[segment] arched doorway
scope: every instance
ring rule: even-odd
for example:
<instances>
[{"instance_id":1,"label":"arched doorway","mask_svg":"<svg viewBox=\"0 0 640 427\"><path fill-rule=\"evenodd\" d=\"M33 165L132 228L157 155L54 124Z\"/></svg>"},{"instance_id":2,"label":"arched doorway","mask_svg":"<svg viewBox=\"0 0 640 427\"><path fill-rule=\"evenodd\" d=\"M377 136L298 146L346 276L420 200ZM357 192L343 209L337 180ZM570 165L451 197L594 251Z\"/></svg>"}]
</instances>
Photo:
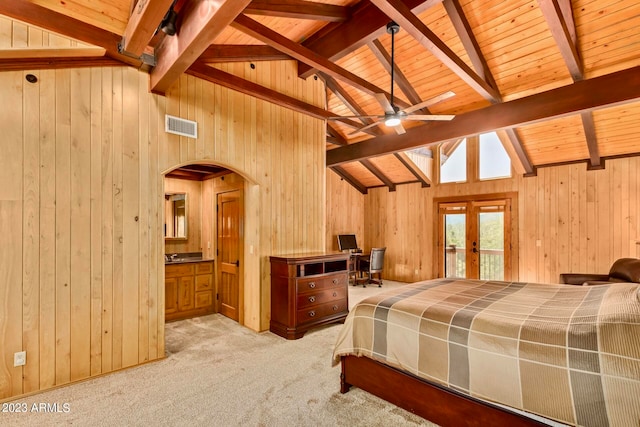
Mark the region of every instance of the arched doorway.
<instances>
[{"instance_id":1,"label":"arched doorway","mask_svg":"<svg viewBox=\"0 0 640 427\"><path fill-rule=\"evenodd\" d=\"M193 207L187 227L187 236L194 235L185 241L165 240L165 254L174 255L181 248L188 248L187 255L201 254L203 260L213 260L212 285L210 291L206 285L206 278L195 276L193 285L183 285L194 287L194 309L190 312L197 316L204 311L195 306L205 307L210 294L213 312L219 312L254 330L260 330L259 320L261 305L259 247L257 227L259 210L245 208L259 206L259 187L251 178L227 166L207 161L197 161L178 165L164 173L164 194L177 193L180 188L193 188L192 203L187 202L187 211ZM177 292L170 286L177 286L171 277L165 277L165 307L169 307ZM167 219L169 211L165 209L163 220ZM166 315L167 321L172 320L175 315Z\"/></svg>"}]
</instances>

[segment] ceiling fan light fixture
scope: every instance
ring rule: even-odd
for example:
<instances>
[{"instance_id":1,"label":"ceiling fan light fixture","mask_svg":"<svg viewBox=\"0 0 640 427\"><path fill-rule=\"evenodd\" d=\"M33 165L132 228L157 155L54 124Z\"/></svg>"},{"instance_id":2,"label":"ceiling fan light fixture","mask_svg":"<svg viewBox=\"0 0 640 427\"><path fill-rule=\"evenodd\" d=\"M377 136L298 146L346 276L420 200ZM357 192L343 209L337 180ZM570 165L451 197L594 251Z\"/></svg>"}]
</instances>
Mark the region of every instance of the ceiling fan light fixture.
<instances>
[{"instance_id":1,"label":"ceiling fan light fixture","mask_svg":"<svg viewBox=\"0 0 640 427\"><path fill-rule=\"evenodd\" d=\"M397 116L393 116L386 119L385 120L385 125L389 127L394 127L400 125L401 121Z\"/></svg>"}]
</instances>

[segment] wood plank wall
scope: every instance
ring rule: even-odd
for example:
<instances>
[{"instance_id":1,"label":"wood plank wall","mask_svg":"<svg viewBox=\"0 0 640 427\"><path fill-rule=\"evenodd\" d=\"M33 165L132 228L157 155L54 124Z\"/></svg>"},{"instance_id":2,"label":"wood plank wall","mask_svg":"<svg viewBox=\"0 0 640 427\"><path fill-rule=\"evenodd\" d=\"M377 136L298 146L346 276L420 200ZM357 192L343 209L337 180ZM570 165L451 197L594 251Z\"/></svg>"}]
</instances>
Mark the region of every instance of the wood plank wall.
<instances>
[{"instance_id":1,"label":"wood plank wall","mask_svg":"<svg viewBox=\"0 0 640 427\"><path fill-rule=\"evenodd\" d=\"M325 250L331 252L339 250L336 237L340 234L355 234L359 246L363 247L364 243L364 227L365 223L364 208L364 204L365 196L345 181L335 172L328 170L326 176L327 199L326 242L326 246Z\"/></svg>"},{"instance_id":2,"label":"wood plank wall","mask_svg":"<svg viewBox=\"0 0 640 427\"><path fill-rule=\"evenodd\" d=\"M162 232L164 172L179 165L201 161L219 164L239 172L247 181L247 239L256 249L245 262L245 325L259 331L269 327L269 255L299 250L317 251L325 248L325 147L323 122L184 75L164 98L148 93L148 75L129 68L90 68L61 70L31 70L40 80L35 84L26 83L25 72L0 72L0 128L4 132L0 142L0 366L0 400L64 384L164 357L164 242ZM226 65L225 70L286 92L315 105L323 105L324 93L320 81L298 79L294 61L258 65L255 71L247 65ZM164 113L199 121L199 139L193 140L164 133ZM14 352L27 350L27 366L13 367Z\"/></svg>"},{"instance_id":3,"label":"wood plank wall","mask_svg":"<svg viewBox=\"0 0 640 427\"><path fill-rule=\"evenodd\" d=\"M434 263L434 222L437 218L433 211L433 198L507 192L518 192L518 280L547 283L557 283L559 274L565 272L587 272L606 273L615 259L629 256L640 257L640 171L640 156L606 161L606 169L587 171L585 163L540 168L536 177L525 178L518 176L510 179L460 184L445 184L423 189L417 184L400 185L394 193L384 188L371 189L364 197L364 245L367 249L373 246L387 246L385 275L387 279L411 282L437 277L437 267ZM336 180L328 194L328 206L342 206L352 201L344 196L348 183ZM328 225L336 220L328 217Z\"/></svg>"},{"instance_id":4,"label":"wood plank wall","mask_svg":"<svg viewBox=\"0 0 640 427\"><path fill-rule=\"evenodd\" d=\"M29 25L0 15L0 48L6 49L11 48L20 49L29 47L38 48L78 48L89 47L90 45L80 42L70 38L46 31L34 26Z\"/></svg>"}]
</instances>

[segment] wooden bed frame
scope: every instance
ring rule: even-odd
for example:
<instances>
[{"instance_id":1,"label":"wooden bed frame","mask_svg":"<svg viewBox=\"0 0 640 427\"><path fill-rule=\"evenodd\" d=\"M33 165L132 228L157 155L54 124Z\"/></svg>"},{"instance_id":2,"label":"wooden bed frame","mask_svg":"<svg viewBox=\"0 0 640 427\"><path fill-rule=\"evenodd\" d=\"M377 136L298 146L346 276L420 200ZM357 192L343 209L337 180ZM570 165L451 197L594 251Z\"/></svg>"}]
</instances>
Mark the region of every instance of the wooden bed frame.
<instances>
[{"instance_id":1,"label":"wooden bed frame","mask_svg":"<svg viewBox=\"0 0 640 427\"><path fill-rule=\"evenodd\" d=\"M355 386L441 426L546 426L547 424L523 415L460 393L456 391L424 380L366 357L342 356L341 363L342 371L340 393L347 393L351 386Z\"/></svg>"}]
</instances>

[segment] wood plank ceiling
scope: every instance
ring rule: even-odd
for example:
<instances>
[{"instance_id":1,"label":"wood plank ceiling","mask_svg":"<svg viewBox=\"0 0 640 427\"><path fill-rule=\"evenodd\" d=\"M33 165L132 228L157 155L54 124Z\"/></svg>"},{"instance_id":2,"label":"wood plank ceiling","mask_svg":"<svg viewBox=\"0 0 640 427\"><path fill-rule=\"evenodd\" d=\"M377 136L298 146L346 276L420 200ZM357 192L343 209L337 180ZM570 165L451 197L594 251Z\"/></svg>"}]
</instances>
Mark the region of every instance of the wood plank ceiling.
<instances>
[{"instance_id":1,"label":"wood plank ceiling","mask_svg":"<svg viewBox=\"0 0 640 427\"><path fill-rule=\"evenodd\" d=\"M498 129L518 171L532 175L538 167L565 162L585 162L589 168L602 168L606 158L640 154L640 1L634 0L159 0L14 0L0 2L1 30L10 31L12 20L25 22L82 42L77 49L31 49L27 46L0 46L0 70L127 64L150 72L150 90L162 94L184 72L321 119L327 119L327 165L364 193L368 188L418 182L428 186L430 180L404 151L446 143ZM299 78L321 78L327 85L326 109L320 108L233 75L227 62L250 62L257 72L270 60L297 60ZM404 133L382 125L369 126L373 119L343 116L383 115L391 92L391 37L385 26L392 20L401 26L394 43L394 104L403 109L451 91L455 94L414 113L456 115L452 121L403 121ZM170 6L177 14L177 33L170 37L158 29Z\"/></svg>"}]
</instances>

